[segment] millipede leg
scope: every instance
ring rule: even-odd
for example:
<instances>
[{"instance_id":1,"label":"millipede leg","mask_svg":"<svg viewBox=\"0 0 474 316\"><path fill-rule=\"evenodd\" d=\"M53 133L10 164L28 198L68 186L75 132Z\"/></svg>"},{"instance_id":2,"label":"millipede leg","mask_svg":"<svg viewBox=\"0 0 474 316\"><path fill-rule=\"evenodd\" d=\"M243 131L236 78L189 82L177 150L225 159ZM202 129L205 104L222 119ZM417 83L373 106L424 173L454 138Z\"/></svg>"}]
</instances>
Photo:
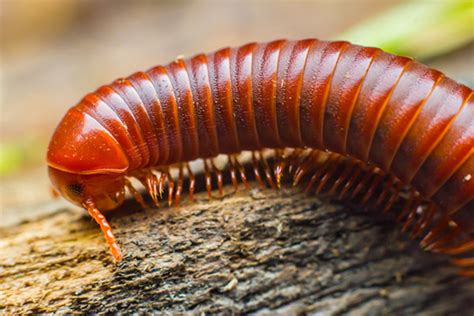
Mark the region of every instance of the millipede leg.
<instances>
[{"instance_id":1,"label":"millipede leg","mask_svg":"<svg viewBox=\"0 0 474 316\"><path fill-rule=\"evenodd\" d=\"M329 169L325 172L318 185L315 191L316 194L320 194L327 182L329 181L336 171L339 163L340 162L340 158L339 156L334 159L331 159Z\"/></svg>"},{"instance_id":2,"label":"millipede leg","mask_svg":"<svg viewBox=\"0 0 474 316\"><path fill-rule=\"evenodd\" d=\"M330 166L332 161L332 157L330 155L324 162L315 172L308 183L304 191L306 193L308 193L316 181L321 175L325 173L327 168Z\"/></svg>"},{"instance_id":3,"label":"millipede leg","mask_svg":"<svg viewBox=\"0 0 474 316\"><path fill-rule=\"evenodd\" d=\"M122 254L120 248L109 224L107 220L103 214L97 209L92 201L86 201L83 206L86 208L89 214L96 222L100 227L104 235L106 241L109 246L112 255L117 262L122 260Z\"/></svg>"},{"instance_id":4,"label":"millipede leg","mask_svg":"<svg viewBox=\"0 0 474 316\"><path fill-rule=\"evenodd\" d=\"M170 173L168 169L166 172L166 178L168 182L168 206L171 207L173 202L174 184L173 178L172 178Z\"/></svg>"},{"instance_id":5,"label":"millipede leg","mask_svg":"<svg viewBox=\"0 0 474 316\"><path fill-rule=\"evenodd\" d=\"M456 258L451 260L452 263L459 266L474 266L474 258Z\"/></svg>"},{"instance_id":6,"label":"millipede leg","mask_svg":"<svg viewBox=\"0 0 474 316\"><path fill-rule=\"evenodd\" d=\"M232 155L228 155L228 159L229 169L231 177L231 180L234 188L234 192L237 192L238 190L238 182L236 169L233 161L233 157Z\"/></svg>"},{"instance_id":7,"label":"millipede leg","mask_svg":"<svg viewBox=\"0 0 474 316\"><path fill-rule=\"evenodd\" d=\"M451 260L451 263L455 265L464 268L459 271L459 274L463 276L474 277L474 257L469 257L471 258L455 258ZM463 269L466 268L468 269Z\"/></svg>"},{"instance_id":8,"label":"millipede leg","mask_svg":"<svg viewBox=\"0 0 474 316\"><path fill-rule=\"evenodd\" d=\"M284 155L283 150L279 149L275 149L275 160L273 173L274 175L276 180L277 188L281 188L281 179L283 175L286 163Z\"/></svg>"},{"instance_id":9,"label":"millipede leg","mask_svg":"<svg viewBox=\"0 0 474 316\"><path fill-rule=\"evenodd\" d=\"M305 157L304 152L305 151L297 148L293 151L288 159L288 173L290 177L294 174L293 173L296 169L301 163L304 159Z\"/></svg>"},{"instance_id":10,"label":"millipede leg","mask_svg":"<svg viewBox=\"0 0 474 316\"><path fill-rule=\"evenodd\" d=\"M402 229L400 229L404 232L407 231L410 225L411 224L412 224L416 216L419 212L421 208L421 199L419 196L415 201L414 205L413 206L408 214L407 219L406 217L405 222L402 226Z\"/></svg>"},{"instance_id":11,"label":"millipede leg","mask_svg":"<svg viewBox=\"0 0 474 316\"><path fill-rule=\"evenodd\" d=\"M250 188L249 184L247 180L247 176L246 176L244 167L241 165L237 157L234 157L234 161L236 166L239 171L239 172L241 179L242 182L247 190L251 189Z\"/></svg>"},{"instance_id":12,"label":"millipede leg","mask_svg":"<svg viewBox=\"0 0 474 316\"><path fill-rule=\"evenodd\" d=\"M135 189L132 184L128 179L125 179L125 184L130 193L132 194L135 199L140 205L143 208L147 208L147 206L142 196L139 191Z\"/></svg>"},{"instance_id":13,"label":"millipede leg","mask_svg":"<svg viewBox=\"0 0 474 316\"><path fill-rule=\"evenodd\" d=\"M382 181L384 179L384 175L380 174L376 174L375 177L369 186L367 190L360 203L364 204L368 202L373 195L375 191L378 186Z\"/></svg>"},{"instance_id":14,"label":"millipede leg","mask_svg":"<svg viewBox=\"0 0 474 316\"><path fill-rule=\"evenodd\" d=\"M51 184L49 188L50 190L50 194L52 198L57 199L61 196L60 192L57 190L56 190Z\"/></svg>"},{"instance_id":15,"label":"millipede leg","mask_svg":"<svg viewBox=\"0 0 474 316\"><path fill-rule=\"evenodd\" d=\"M406 200L404 206L400 212L397 217L397 221L400 222L401 222L406 215L412 210L412 205L415 203L416 195L415 191L411 190L409 192L409 196Z\"/></svg>"},{"instance_id":16,"label":"millipede leg","mask_svg":"<svg viewBox=\"0 0 474 316\"><path fill-rule=\"evenodd\" d=\"M443 219L439 221L437 225L431 229L429 231L425 237L420 241L420 245L424 248L426 248L430 247L431 243L435 240L441 236L442 232L446 230L448 228L449 224L449 219L445 216Z\"/></svg>"},{"instance_id":17,"label":"millipede leg","mask_svg":"<svg viewBox=\"0 0 474 316\"><path fill-rule=\"evenodd\" d=\"M318 160L321 153L319 150L312 150L303 160L300 165L295 171L293 178L293 186L295 186L299 183L301 179L313 166Z\"/></svg>"},{"instance_id":18,"label":"millipede leg","mask_svg":"<svg viewBox=\"0 0 474 316\"><path fill-rule=\"evenodd\" d=\"M469 277L474 277L474 269L467 269L465 270L461 270L459 271L459 275Z\"/></svg>"},{"instance_id":19,"label":"millipede leg","mask_svg":"<svg viewBox=\"0 0 474 316\"><path fill-rule=\"evenodd\" d=\"M175 200L175 204L178 205L179 205L182 191L183 187L183 181L184 183L183 176L183 167L181 163L179 166L179 172L176 189Z\"/></svg>"},{"instance_id":20,"label":"millipede leg","mask_svg":"<svg viewBox=\"0 0 474 316\"><path fill-rule=\"evenodd\" d=\"M434 215L435 211L436 208L434 204L430 204L419 219L415 224L410 234L410 238L413 239L419 235L423 228L425 228L428 222L429 223L430 222Z\"/></svg>"},{"instance_id":21,"label":"millipede leg","mask_svg":"<svg viewBox=\"0 0 474 316\"><path fill-rule=\"evenodd\" d=\"M346 182L339 195L338 194L338 199L344 199L346 195L353 186L353 185L357 179L358 179L362 172L362 168L359 162L356 162L355 166L357 167Z\"/></svg>"},{"instance_id":22,"label":"millipede leg","mask_svg":"<svg viewBox=\"0 0 474 316\"><path fill-rule=\"evenodd\" d=\"M255 153L256 152L252 152L252 165L254 172L256 178L261 188L264 188L265 186L265 185L262 180L262 178L259 171L259 168L257 160Z\"/></svg>"},{"instance_id":23,"label":"millipede leg","mask_svg":"<svg viewBox=\"0 0 474 316\"><path fill-rule=\"evenodd\" d=\"M161 199L162 197L163 199L164 187L166 179L166 172L163 170L160 171L159 187L158 191Z\"/></svg>"},{"instance_id":24,"label":"millipede leg","mask_svg":"<svg viewBox=\"0 0 474 316\"><path fill-rule=\"evenodd\" d=\"M189 179L189 199L192 203L193 199L193 195L195 190L195 177L190 167L189 163L186 163L186 166Z\"/></svg>"},{"instance_id":25,"label":"millipede leg","mask_svg":"<svg viewBox=\"0 0 474 316\"><path fill-rule=\"evenodd\" d=\"M212 197L212 180L208 164L206 159L203 159L203 160L205 175L206 189L208 194L208 198L211 199Z\"/></svg>"},{"instance_id":26,"label":"millipede leg","mask_svg":"<svg viewBox=\"0 0 474 316\"><path fill-rule=\"evenodd\" d=\"M216 174L217 180L218 189L219 195L221 198L223 195L223 178L221 170L218 169L215 165L214 161L211 158L210 162L211 160L212 171Z\"/></svg>"},{"instance_id":27,"label":"millipede leg","mask_svg":"<svg viewBox=\"0 0 474 316\"><path fill-rule=\"evenodd\" d=\"M460 245L455 246L444 249L443 248L443 253L452 254L460 254L464 252L470 251L474 251L474 240L468 240L470 241L465 242Z\"/></svg>"},{"instance_id":28,"label":"millipede leg","mask_svg":"<svg viewBox=\"0 0 474 316\"><path fill-rule=\"evenodd\" d=\"M335 193L341 183L346 180L353 170L355 166L354 162L353 164L353 159L346 164L346 165L343 171L339 177L334 182L332 186L328 191L328 194L331 195Z\"/></svg>"},{"instance_id":29,"label":"millipede leg","mask_svg":"<svg viewBox=\"0 0 474 316\"><path fill-rule=\"evenodd\" d=\"M367 172L367 174L366 174L355 188L351 195L350 194L350 199L351 199L355 198L360 191L364 188L368 181L372 179L372 177L377 176L372 172Z\"/></svg>"},{"instance_id":30,"label":"millipede leg","mask_svg":"<svg viewBox=\"0 0 474 316\"><path fill-rule=\"evenodd\" d=\"M272 173L267 161L263 156L262 152L259 152L259 158L262 163L263 167L265 172L266 178L271 188L275 188L274 181L273 183Z\"/></svg>"},{"instance_id":31,"label":"millipede leg","mask_svg":"<svg viewBox=\"0 0 474 316\"><path fill-rule=\"evenodd\" d=\"M399 198L399 194L401 190L402 186L401 182L397 181L394 186L395 188L394 192L393 192L385 206L383 210L382 211L384 214L388 212Z\"/></svg>"},{"instance_id":32,"label":"millipede leg","mask_svg":"<svg viewBox=\"0 0 474 316\"><path fill-rule=\"evenodd\" d=\"M395 179L393 176L389 176L388 182L387 183L383 188L383 190L379 195L377 199L374 204L374 207L379 207L390 191L393 187Z\"/></svg>"},{"instance_id":33,"label":"millipede leg","mask_svg":"<svg viewBox=\"0 0 474 316\"><path fill-rule=\"evenodd\" d=\"M159 190L158 179L156 175L150 171L148 171L142 175L136 176L145 187L146 189L153 201L156 206L159 207L159 198L158 200Z\"/></svg>"},{"instance_id":34,"label":"millipede leg","mask_svg":"<svg viewBox=\"0 0 474 316\"><path fill-rule=\"evenodd\" d=\"M426 251L427 250L438 252L443 252L443 247L447 244L456 239L460 236L461 232L461 230L459 226L451 227L448 223L448 228L445 233L443 237L434 242L426 247Z\"/></svg>"}]
</instances>

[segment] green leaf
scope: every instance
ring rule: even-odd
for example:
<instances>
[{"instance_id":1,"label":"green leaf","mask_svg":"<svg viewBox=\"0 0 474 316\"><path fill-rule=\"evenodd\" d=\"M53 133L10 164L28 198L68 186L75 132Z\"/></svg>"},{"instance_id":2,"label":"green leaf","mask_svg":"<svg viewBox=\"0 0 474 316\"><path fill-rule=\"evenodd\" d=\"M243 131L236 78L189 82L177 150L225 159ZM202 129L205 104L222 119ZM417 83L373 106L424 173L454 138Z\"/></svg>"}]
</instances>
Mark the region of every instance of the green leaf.
<instances>
[{"instance_id":1,"label":"green leaf","mask_svg":"<svg viewBox=\"0 0 474 316\"><path fill-rule=\"evenodd\" d=\"M393 54L406 55L420 59L425 59L448 52L474 40L474 2L470 0L442 0L436 1L419 0L408 2L391 9L360 24L341 34L336 38L347 40L359 45L379 47Z\"/></svg>"}]
</instances>

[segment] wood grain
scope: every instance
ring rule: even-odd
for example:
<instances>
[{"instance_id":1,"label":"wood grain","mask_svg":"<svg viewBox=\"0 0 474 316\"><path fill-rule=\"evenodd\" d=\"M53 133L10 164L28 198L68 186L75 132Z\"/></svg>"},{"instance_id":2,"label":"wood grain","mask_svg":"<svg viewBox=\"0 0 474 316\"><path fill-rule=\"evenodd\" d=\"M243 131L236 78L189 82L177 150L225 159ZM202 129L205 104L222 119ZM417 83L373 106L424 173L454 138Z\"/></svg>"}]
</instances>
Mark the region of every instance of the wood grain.
<instances>
[{"instance_id":1,"label":"wood grain","mask_svg":"<svg viewBox=\"0 0 474 316\"><path fill-rule=\"evenodd\" d=\"M474 305L472 280L456 276L446 258L420 251L415 243L407 240L394 226L393 221L360 212L355 209L304 195L294 188L277 191L253 189L250 193L242 192L209 202L201 192L194 204L184 203L180 208L139 210L137 205L131 202L108 216L126 256L117 267L112 261L100 231L84 212L71 209L59 209L51 215L0 230L0 313L68 313L145 312L207 314L240 314L244 313L298 315L309 313L321 315L471 315Z\"/></svg>"}]
</instances>

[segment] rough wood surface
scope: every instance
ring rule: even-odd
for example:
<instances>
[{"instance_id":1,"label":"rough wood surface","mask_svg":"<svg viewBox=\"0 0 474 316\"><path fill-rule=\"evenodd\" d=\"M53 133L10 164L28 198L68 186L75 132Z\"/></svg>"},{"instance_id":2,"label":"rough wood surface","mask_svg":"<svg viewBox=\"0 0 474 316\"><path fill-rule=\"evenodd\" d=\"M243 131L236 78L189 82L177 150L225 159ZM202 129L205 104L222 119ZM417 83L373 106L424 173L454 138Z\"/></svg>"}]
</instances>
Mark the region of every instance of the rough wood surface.
<instances>
[{"instance_id":1,"label":"rough wood surface","mask_svg":"<svg viewBox=\"0 0 474 316\"><path fill-rule=\"evenodd\" d=\"M394 228L393 222L355 211L346 206L321 201L289 189L278 191L255 189L209 202L201 193L194 204L184 203L180 208L140 210L131 202L108 216L127 257L118 266L113 263L97 226L83 212L72 209L60 209L52 215L0 230L0 314L20 313L79 312L156 312L174 314L179 312L234 314L242 313L296 315L309 313L316 315L473 315L473 280L456 276L444 257L423 252Z\"/></svg>"}]
</instances>

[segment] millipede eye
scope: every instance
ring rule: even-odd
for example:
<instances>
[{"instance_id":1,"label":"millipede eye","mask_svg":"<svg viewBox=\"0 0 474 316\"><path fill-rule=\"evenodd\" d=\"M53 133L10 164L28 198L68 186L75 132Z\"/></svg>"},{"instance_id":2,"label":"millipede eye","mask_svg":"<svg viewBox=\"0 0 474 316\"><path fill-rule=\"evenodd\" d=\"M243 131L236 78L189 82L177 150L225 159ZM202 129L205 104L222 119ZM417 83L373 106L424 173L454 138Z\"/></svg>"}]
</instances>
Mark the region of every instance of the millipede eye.
<instances>
[{"instance_id":1,"label":"millipede eye","mask_svg":"<svg viewBox=\"0 0 474 316\"><path fill-rule=\"evenodd\" d=\"M83 185L79 183L70 183L72 184L68 184L67 187L68 191L73 194L76 195L81 196L84 190L84 189Z\"/></svg>"}]
</instances>

